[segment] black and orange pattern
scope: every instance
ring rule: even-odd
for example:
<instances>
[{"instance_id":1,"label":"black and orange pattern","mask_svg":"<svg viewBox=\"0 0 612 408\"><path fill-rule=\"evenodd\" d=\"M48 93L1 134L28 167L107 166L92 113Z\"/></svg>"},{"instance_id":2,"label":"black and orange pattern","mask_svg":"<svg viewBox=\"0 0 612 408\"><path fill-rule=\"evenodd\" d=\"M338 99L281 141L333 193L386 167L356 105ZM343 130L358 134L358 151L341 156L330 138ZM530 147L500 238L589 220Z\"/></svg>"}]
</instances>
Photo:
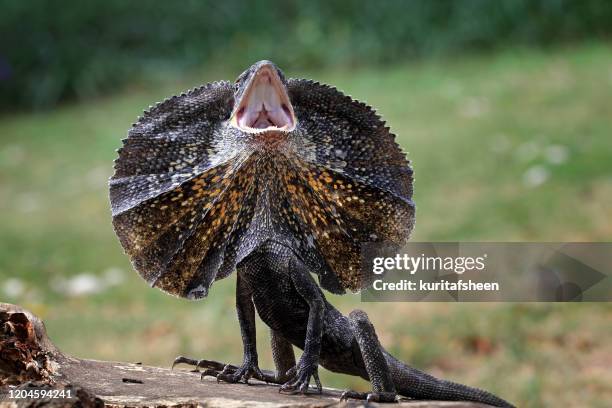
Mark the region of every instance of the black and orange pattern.
<instances>
[{"instance_id":1,"label":"black and orange pattern","mask_svg":"<svg viewBox=\"0 0 612 408\"><path fill-rule=\"evenodd\" d=\"M150 284L174 295L195 298L205 297L214 280L228 276L245 257L267 240L273 240L290 248L319 277L322 287L337 293L361 289L360 246L366 242L384 242L400 245L407 241L414 224L414 205L412 201L412 171L394 136L371 108L344 95L334 88L307 80L291 79L285 83L297 117L297 128L290 132L243 133L228 123L234 104L234 87L228 82L216 82L169 99L152 108L132 127L115 163L115 173L109 182L114 227L135 268Z\"/></svg>"}]
</instances>

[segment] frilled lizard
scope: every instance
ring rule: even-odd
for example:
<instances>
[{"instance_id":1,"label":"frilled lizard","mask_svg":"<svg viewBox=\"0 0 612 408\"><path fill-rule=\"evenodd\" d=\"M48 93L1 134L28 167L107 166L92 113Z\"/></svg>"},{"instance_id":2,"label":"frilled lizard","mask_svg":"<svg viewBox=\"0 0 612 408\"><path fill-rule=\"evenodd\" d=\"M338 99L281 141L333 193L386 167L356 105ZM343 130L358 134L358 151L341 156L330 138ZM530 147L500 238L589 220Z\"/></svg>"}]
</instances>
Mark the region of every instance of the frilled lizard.
<instances>
[{"instance_id":1,"label":"frilled lizard","mask_svg":"<svg viewBox=\"0 0 612 408\"><path fill-rule=\"evenodd\" d=\"M303 79L286 79L281 71L271 61L259 61L241 74L233 85L229 81L214 82L170 98L149 109L132 127L115 163L115 173L109 184L114 228L135 268L148 283L174 295L195 299L206 297L213 282L237 271L236 304L244 348L244 360L240 367L210 363L206 372L221 380L235 382L252 377L281 384L283 391L307 392L312 377L321 390L317 369L319 364L334 372L356 375L372 382L372 393L345 392L346 397L392 402L398 394L414 398L476 401L504 407L510 404L482 390L434 378L400 362L383 349L364 311L354 311L346 318L329 303L310 273L317 275L321 287L333 293L361 290L366 284L361 273L361 245L365 243L389 243L401 246L407 241L414 225L414 205L412 201L412 170L389 128L369 106L354 100L330 86ZM255 310L271 330L275 373L259 370L255 338ZM304 351L296 365L292 344ZM196 360L180 357L175 361L199 364ZM198 365L206 367L206 359Z\"/></svg>"}]
</instances>

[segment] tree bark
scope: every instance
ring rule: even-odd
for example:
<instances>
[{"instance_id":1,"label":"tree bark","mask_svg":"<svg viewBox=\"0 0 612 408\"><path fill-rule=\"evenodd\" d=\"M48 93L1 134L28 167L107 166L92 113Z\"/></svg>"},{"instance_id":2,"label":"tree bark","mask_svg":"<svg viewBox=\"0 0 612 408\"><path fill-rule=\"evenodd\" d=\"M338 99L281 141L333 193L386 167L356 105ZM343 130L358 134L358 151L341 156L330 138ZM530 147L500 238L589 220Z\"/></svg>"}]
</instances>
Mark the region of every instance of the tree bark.
<instances>
[{"instance_id":1,"label":"tree bark","mask_svg":"<svg viewBox=\"0 0 612 408\"><path fill-rule=\"evenodd\" d=\"M114 408L141 407L306 407L341 407L364 406L364 402L358 401L339 402L341 391L325 388L322 394L294 395L279 394L277 386L251 380L252 385L219 383L214 378L206 377L201 380L198 372L146 366L136 363L101 361L74 358L64 354L49 340L43 323L31 313L15 305L0 303L0 408L33 407L67 407L100 408L105 406ZM430 407L469 408L486 407L481 404L466 402L446 402L405 400L394 406L417 408ZM26 396L52 390L57 393L58 398L15 398L19 395ZM63 399L59 397L63 389Z\"/></svg>"}]
</instances>

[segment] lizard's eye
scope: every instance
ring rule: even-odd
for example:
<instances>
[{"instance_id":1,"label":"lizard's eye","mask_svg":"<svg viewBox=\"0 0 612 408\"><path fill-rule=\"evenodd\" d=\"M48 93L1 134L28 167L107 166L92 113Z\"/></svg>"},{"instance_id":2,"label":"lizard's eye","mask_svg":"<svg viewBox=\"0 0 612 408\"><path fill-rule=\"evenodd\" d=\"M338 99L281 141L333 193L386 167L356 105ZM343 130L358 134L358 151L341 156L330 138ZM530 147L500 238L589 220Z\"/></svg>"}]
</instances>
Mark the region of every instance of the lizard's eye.
<instances>
[{"instance_id":1,"label":"lizard's eye","mask_svg":"<svg viewBox=\"0 0 612 408\"><path fill-rule=\"evenodd\" d=\"M234 88L236 92L242 87L244 83L247 76L247 72L243 72L236 80L234 84Z\"/></svg>"}]
</instances>

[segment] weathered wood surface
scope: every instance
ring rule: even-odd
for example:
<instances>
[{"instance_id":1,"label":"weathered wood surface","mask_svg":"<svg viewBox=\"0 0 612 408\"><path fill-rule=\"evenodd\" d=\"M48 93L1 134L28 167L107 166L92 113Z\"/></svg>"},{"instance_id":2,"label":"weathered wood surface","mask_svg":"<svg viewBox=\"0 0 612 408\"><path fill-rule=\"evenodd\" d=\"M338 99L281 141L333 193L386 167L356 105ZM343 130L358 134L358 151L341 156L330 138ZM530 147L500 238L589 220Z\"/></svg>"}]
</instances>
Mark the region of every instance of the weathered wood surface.
<instances>
[{"instance_id":1,"label":"weathered wood surface","mask_svg":"<svg viewBox=\"0 0 612 408\"><path fill-rule=\"evenodd\" d=\"M252 385L219 383L213 378L206 377L201 381L199 373L184 370L153 367L132 363L86 360L66 356L53 345L46 335L44 324L32 314L14 305L0 303L0 408L33 407L64 407L77 406L86 408L113 407L251 407L340 407L363 406L363 401L339 402L340 390L324 389L323 394L295 395L279 394L278 386L252 381ZM70 389L73 396L69 399L10 399L8 393L17 389ZM484 405L466 402L406 401L390 406L417 408L429 407L468 408L486 407Z\"/></svg>"}]
</instances>

